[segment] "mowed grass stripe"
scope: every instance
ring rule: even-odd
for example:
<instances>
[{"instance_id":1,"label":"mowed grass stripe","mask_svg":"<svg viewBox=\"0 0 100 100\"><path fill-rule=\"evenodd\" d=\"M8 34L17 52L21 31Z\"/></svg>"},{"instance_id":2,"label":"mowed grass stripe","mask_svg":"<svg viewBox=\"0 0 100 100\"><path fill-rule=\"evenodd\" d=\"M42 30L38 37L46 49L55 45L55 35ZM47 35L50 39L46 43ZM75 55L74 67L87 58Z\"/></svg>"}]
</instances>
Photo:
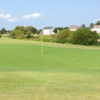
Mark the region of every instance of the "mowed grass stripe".
<instances>
[{"instance_id":1,"label":"mowed grass stripe","mask_svg":"<svg viewBox=\"0 0 100 100\"><path fill-rule=\"evenodd\" d=\"M100 95L100 64L99 60L100 58L99 53L100 55L100 50L92 49L86 49L58 47L47 46L43 46L43 55L41 55L41 53L40 49L41 49L40 45L26 44L3 44L3 41L1 45L0 43L0 100L99 100L100 98L99 93ZM9 43L9 39L8 42Z\"/></svg>"},{"instance_id":2,"label":"mowed grass stripe","mask_svg":"<svg viewBox=\"0 0 100 100\"><path fill-rule=\"evenodd\" d=\"M79 45L67 44L55 43L47 42L43 42L43 45L46 46L58 47L67 48L73 48L86 49L96 49L100 50L100 46L89 46ZM28 44L37 45L41 45L41 41L38 41L26 40L13 39L7 38L1 38L0 40L0 44Z\"/></svg>"},{"instance_id":3,"label":"mowed grass stripe","mask_svg":"<svg viewBox=\"0 0 100 100\"><path fill-rule=\"evenodd\" d=\"M14 67L14 66L20 68L26 68L31 69L31 70L35 68L48 69L53 69L57 70L62 69L62 70L73 69L71 70L82 69L84 71L85 69L90 70L93 68L98 70L100 64L99 60L99 56L100 52L99 50L94 50L76 49L64 48L52 47L48 47L44 46L43 48L44 48L43 54L41 57L41 47L37 45L21 45L17 44L15 45L1 45L0 51L1 59L1 63L3 67L7 65L7 66L15 68Z\"/></svg>"}]
</instances>

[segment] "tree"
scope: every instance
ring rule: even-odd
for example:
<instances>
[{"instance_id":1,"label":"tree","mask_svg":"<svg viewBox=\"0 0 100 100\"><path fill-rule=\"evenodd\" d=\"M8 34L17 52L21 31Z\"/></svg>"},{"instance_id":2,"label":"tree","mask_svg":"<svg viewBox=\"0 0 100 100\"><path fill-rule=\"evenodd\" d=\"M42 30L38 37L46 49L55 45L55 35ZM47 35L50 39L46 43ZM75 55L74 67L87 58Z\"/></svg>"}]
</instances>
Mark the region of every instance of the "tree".
<instances>
[{"instance_id":1,"label":"tree","mask_svg":"<svg viewBox=\"0 0 100 100\"><path fill-rule=\"evenodd\" d=\"M89 27L92 28L94 25L94 23L90 23Z\"/></svg>"},{"instance_id":2,"label":"tree","mask_svg":"<svg viewBox=\"0 0 100 100\"><path fill-rule=\"evenodd\" d=\"M68 29L62 29L64 30L60 31L59 32L57 35L57 42L60 43L66 43L67 41L68 36L69 37L70 30Z\"/></svg>"},{"instance_id":3,"label":"tree","mask_svg":"<svg viewBox=\"0 0 100 100\"><path fill-rule=\"evenodd\" d=\"M13 38L13 39L17 38L18 39L23 39L24 37L24 35L23 31L18 30L14 30L10 32L9 37Z\"/></svg>"},{"instance_id":4,"label":"tree","mask_svg":"<svg viewBox=\"0 0 100 100\"><path fill-rule=\"evenodd\" d=\"M1 34L3 34L7 32L8 31L4 28L1 29Z\"/></svg>"},{"instance_id":5,"label":"tree","mask_svg":"<svg viewBox=\"0 0 100 100\"><path fill-rule=\"evenodd\" d=\"M32 32L30 31L28 31L26 32L27 38L31 38L32 34Z\"/></svg>"},{"instance_id":6,"label":"tree","mask_svg":"<svg viewBox=\"0 0 100 100\"><path fill-rule=\"evenodd\" d=\"M70 32L70 30L68 29L64 29L57 34L57 39L64 39L68 37Z\"/></svg>"},{"instance_id":7,"label":"tree","mask_svg":"<svg viewBox=\"0 0 100 100\"><path fill-rule=\"evenodd\" d=\"M96 21L98 22L94 25L100 25L100 21Z\"/></svg>"},{"instance_id":8,"label":"tree","mask_svg":"<svg viewBox=\"0 0 100 100\"><path fill-rule=\"evenodd\" d=\"M56 29L55 27L54 32L57 33L57 28Z\"/></svg>"},{"instance_id":9,"label":"tree","mask_svg":"<svg viewBox=\"0 0 100 100\"><path fill-rule=\"evenodd\" d=\"M8 30L6 31L10 33L12 31Z\"/></svg>"},{"instance_id":10,"label":"tree","mask_svg":"<svg viewBox=\"0 0 100 100\"><path fill-rule=\"evenodd\" d=\"M64 27L56 27L54 30L55 33L59 33L57 32L64 30L62 29L67 29L69 27L62 28Z\"/></svg>"},{"instance_id":11,"label":"tree","mask_svg":"<svg viewBox=\"0 0 100 100\"><path fill-rule=\"evenodd\" d=\"M25 31L25 27L24 26L20 26L20 31L24 31L23 32Z\"/></svg>"},{"instance_id":12,"label":"tree","mask_svg":"<svg viewBox=\"0 0 100 100\"><path fill-rule=\"evenodd\" d=\"M86 27L85 26L85 24L82 24L82 28Z\"/></svg>"},{"instance_id":13,"label":"tree","mask_svg":"<svg viewBox=\"0 0 100 100\"><path fill-rule=\"evenodd\" d=\"M1 30L0 32L0 39L1 37Z\"/></svg>"},{"instance_id":14,"label":"tree","mask_svg":"<svg viewBox=\"0 0 100 100\"><path fill-rule=\"evenodd\" d=\"M72 40L70 41L74 44L78 44L87 45L97 44L97 41L99 37L96 31L92 31L88 28L79 28L78 30L73 32L72 36Z\"/></svg>"},{"instance_id":15,"label":"tree","mask_svg":"<svg viewBox=\"0 0 100 100\"><path fill-rule=\"evenodd\" d=\"M13 29L16 30L20 30L20 26L17 26Z\"/></svg>"},{"instance_id":16,"label":"tree","mask_svg":"<svg viewBox=\"0 0 100 100\"><path fill-rule=\"evenodd\" d=\"M27 26L25 29L25 35L26 33L27 32L29 31L32 32L33 34L36 33L36 28L35 28L32 26Z\"/></svg>"},{"instance_id":17,"label":"tree","mask_svg":"<svg viewBox=\"0 0 100 100\"><path fill-rule=\"evenodd\" d=\"M0 29L0 33L1 35L1 31Z\"/></svg>"},{"instance_id":18,"label":"tree","mask_svg":"<svg viewBox=\"0 0 100 100\"><path fill-rule=\"evenodd\" d=\"M24 26L16 26L14 30L19 30L24 32L25 30Z\"/></svg>"},{"instance_id":19,"label":"tree","mask_svg":"<svg viewBox=\"0 0 100 100\"><path fill-rule=\"evenodd\" d=\"M36 30L36 33L39 34L40 34L41 30Z\"/></svg>"}]
</instances>

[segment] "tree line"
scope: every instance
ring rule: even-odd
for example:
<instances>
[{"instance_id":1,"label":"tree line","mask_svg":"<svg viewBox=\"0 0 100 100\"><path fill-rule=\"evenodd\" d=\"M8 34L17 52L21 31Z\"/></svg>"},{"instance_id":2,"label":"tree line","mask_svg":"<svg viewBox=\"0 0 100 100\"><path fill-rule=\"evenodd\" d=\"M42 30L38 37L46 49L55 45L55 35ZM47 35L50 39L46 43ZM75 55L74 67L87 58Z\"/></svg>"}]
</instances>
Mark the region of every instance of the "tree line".
<instances>
[{"instance_id":1,"label":"tree line","mask_svg":"<svg viewBox=\"0 0 100 100\"><path fill-rule=\"evenodd\" d=\"M90 28L85 27L85 24L82 24L82 27L78 29L77 30L72 32L73 31L70 31L68 27L63 27L65 28L59 27L55 28L54 32L58 34L50 35L39 35L35 37L36 36L33 36L35 33L40 34L40 31L42 30L37 30L35 27L31 26L23 27L25 26L17 26L11 31L10 32L9 37L14 39L18 38L16 39L30 39L31 37L31 40L41 41L41 37L44 42L49 42L64 43L70 43L74 44L89 45L98 44L98 39L100 38L100 34L96 34L98 33L95 31L94 32L90 30ZM95 24L91 23L90 22L90 27L93 27L95 25L100 25L100 21L96 22ZM0 30L0 32L2 32L3 35L6 31L3 27L2 30ZM58 31L59 29L59 33Z\"/></svg>"},{"instance_id":2,"label":"tree line","mask_svg":"<svg viewBox=\"0 0 100 100\"><path fill-rule=\"evenodd\" d=\"M98 21L94 24L95 23L90 23L89 27L91 28L95 25L100 25L100 21Z\"/></svg>"},{"instance_id":3,"label":"tree line","mask_svg":"<svg viewBox=\"0 0 100 100\"><path fill-rule=\"evenodd\" d=\"M12 31L8 30L5 30L7 29L3 28L0 30L0 34L6 34L4 33L9 32L10 33Z\"/></svg>"},{"instance_id":4,"label":"tree line","mask_svg":"<svg viewBox=\"0 0 100 100\"><path fill-rule=\"evenodd\" d=\"M35 27L31 26L23 27L25 26L17 26L10 32L9 37L10 37L14 39L17 38L22 38L20 39L27 38L31 38L33 34L38 33L36 34L40 34L40 31L42 30L37 30Z\"/></svg>"}]
</instances>

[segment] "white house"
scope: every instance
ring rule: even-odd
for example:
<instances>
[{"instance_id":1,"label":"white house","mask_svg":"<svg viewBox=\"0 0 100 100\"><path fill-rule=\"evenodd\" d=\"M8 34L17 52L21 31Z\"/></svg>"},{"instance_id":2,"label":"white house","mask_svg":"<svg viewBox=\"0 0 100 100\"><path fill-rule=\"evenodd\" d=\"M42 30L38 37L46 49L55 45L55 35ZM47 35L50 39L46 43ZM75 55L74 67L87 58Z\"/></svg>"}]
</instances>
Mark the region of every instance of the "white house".
<instances>
[{"instance_id":1,"label":"white house","mask_svg":"<svg viewBox=\"0 0 100 100\"><path fill-rule=\"evenodd\" d=\"M70 32L71 31L75 31L79 28L81 28L81 26L71 25L69 27Z\"/></svg>"},{"instance_id":2,"label":"white house","mask_svg":"<svg viewBox=\"0 0 100 100\"><path fill-rule=\"evenodd\" d=\"M41 30L43 31L43 35L46 35L55 34L54 31L55 28L53 27L45 27Z\"/></svg>"},{"instance_id":3,"label":"white house","mask_svg":"<svg viewBox=\"0 0 100 100\"><path fill-rule=\"evenodd\" d=\"M94 25L93 29L92 27L91 30L92 31L97 31L95 32L100 33L100 25Z\"/></svg>"}]
</instances>

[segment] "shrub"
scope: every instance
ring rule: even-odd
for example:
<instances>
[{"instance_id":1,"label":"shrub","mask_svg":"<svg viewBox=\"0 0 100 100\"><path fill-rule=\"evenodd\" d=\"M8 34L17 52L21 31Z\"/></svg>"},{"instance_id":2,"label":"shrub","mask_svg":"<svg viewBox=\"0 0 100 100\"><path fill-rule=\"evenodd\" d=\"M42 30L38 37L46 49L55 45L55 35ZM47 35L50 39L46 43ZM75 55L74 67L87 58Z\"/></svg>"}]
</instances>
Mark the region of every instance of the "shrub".
<instances>
[{"instance_id":1,"label":"shrub","mask_svg":"<svg viewBox=\"0 0 100 100\"><path fill-rule=\"evenodd\" d=\"M70 32L70 30L68 29L64 29L57 34L57 39L64 39L68 37Z\"/></svg>"},{"instance_id":2,"label":"shrub","mask_svg":"<svg viewBox=\"0 0 100 100\"><path fill-rule=\"evenodd\" d=\"M88 45L97 44L97 41L99 37L97 33L95 32L97 31L92 31L88 28L79 28L78 30L72 33L72 36L71 41L73 44L77 44Z\"/></svg>"},{"instance_id":3,"label":"shrub","mask_svg":"<svg viewBox=\"0 0 100 100\"><path fill-rule=\"evenodd\" d=\"M70 30L68 29L64 29L58 33L57 36L57 42L60 43L66 43L67 41L68 36L69 37Z\"/></svg>"},{"instance_id":4,"label":"shrub","mask_svg":"<svg viewBox=\"0 0 100 100\"><path fill-rule=\"evenodd\" d=\"M57 43L57 38L51 38L51 39L50 43L51 42Z\"/></svg>"},{"instance_id":5,"label":"shrub","mask_svg":"<svg viewBox=\"0 0 100 100\"><path fill-rule=\"evenodd\" d=\"M67 39L57 39L57 43L66 43L67 41Z\"/></svg>"},{"instance_id":6,"label":"shrub","mask_svg":"<svg viewBox=\"0 0 100 100\"><path fill-rule=\"evenodd\" d=\"M24 35L23 31L18 30L14 30L10 32L9 37L13 38L13 39L17 38L18 39L23 39L24 37Z\"/></svg>"},{"instance_id":7,"label":"shrub","mask_svg":"<svg viewBox=\"0 0 100 100\"><path fill-rule=\"evenodd\" d=\"M1 39L1 35L0 33L0 37Z\"/></svg>"},{"instance_id":8,"label":"shrub","mask_svg":"<svg viewBox=\"0 0 100 100\"><path fill-rule=\"evenodd\" d=\"M44 35L43 37L42 35L42 41L45 42L49 42L49 36L48 35Z\"/></svg>"},{"instance_id":9,"label":"shrub","mask_svg":"<svg viewBox=\"0 0 100 100\"><path fill-rule=\"evenodd\" d=\"M49 35L49 37L56 38L58 36L56 34L53 34Z\"/></svg>"},{"instance_id":10,"label":"shrub","mask_svg":"<svg viewBox=\"0 0 100 100\"><path fill-rule=\"evenodd\" d=\"M99 40L100 38L100 33L98 34L99 36Z\"/></svg>"},{"instance_id":11,"label":"shrub","mask_svg":"<svg viewBox=\"0 0 100 100\"><path fill-rule=\"evenodd\" d=\"M31 38L32 34L32 32L30 31L28 31L26 32L27 38Z\"/></svg>"},{"instance_id":12,"label":"shrub","mask_svg":"<svg viewBox=\"0 0 100 100\"><path fill-rule=\"evenodd\" d=\"M44 42L55 42L56 44L57 40L56 36L52 35L44 35L40 36L40 34L38 38L34 38L33 40L41 41L42 40ZM52 38L52 36L53 36L53 37Z\"/></svg>"},{"instance_id":13,"label":"shrub","mask_svg":"<svg viewBox=\"0 0 100 100\"><path fill-rule=\"evenodd\" d=\"M70 31L69 35L66 39L67 42L70 43L71 43L73 32L74 31Z\"/></svg>"}]
</instances>

